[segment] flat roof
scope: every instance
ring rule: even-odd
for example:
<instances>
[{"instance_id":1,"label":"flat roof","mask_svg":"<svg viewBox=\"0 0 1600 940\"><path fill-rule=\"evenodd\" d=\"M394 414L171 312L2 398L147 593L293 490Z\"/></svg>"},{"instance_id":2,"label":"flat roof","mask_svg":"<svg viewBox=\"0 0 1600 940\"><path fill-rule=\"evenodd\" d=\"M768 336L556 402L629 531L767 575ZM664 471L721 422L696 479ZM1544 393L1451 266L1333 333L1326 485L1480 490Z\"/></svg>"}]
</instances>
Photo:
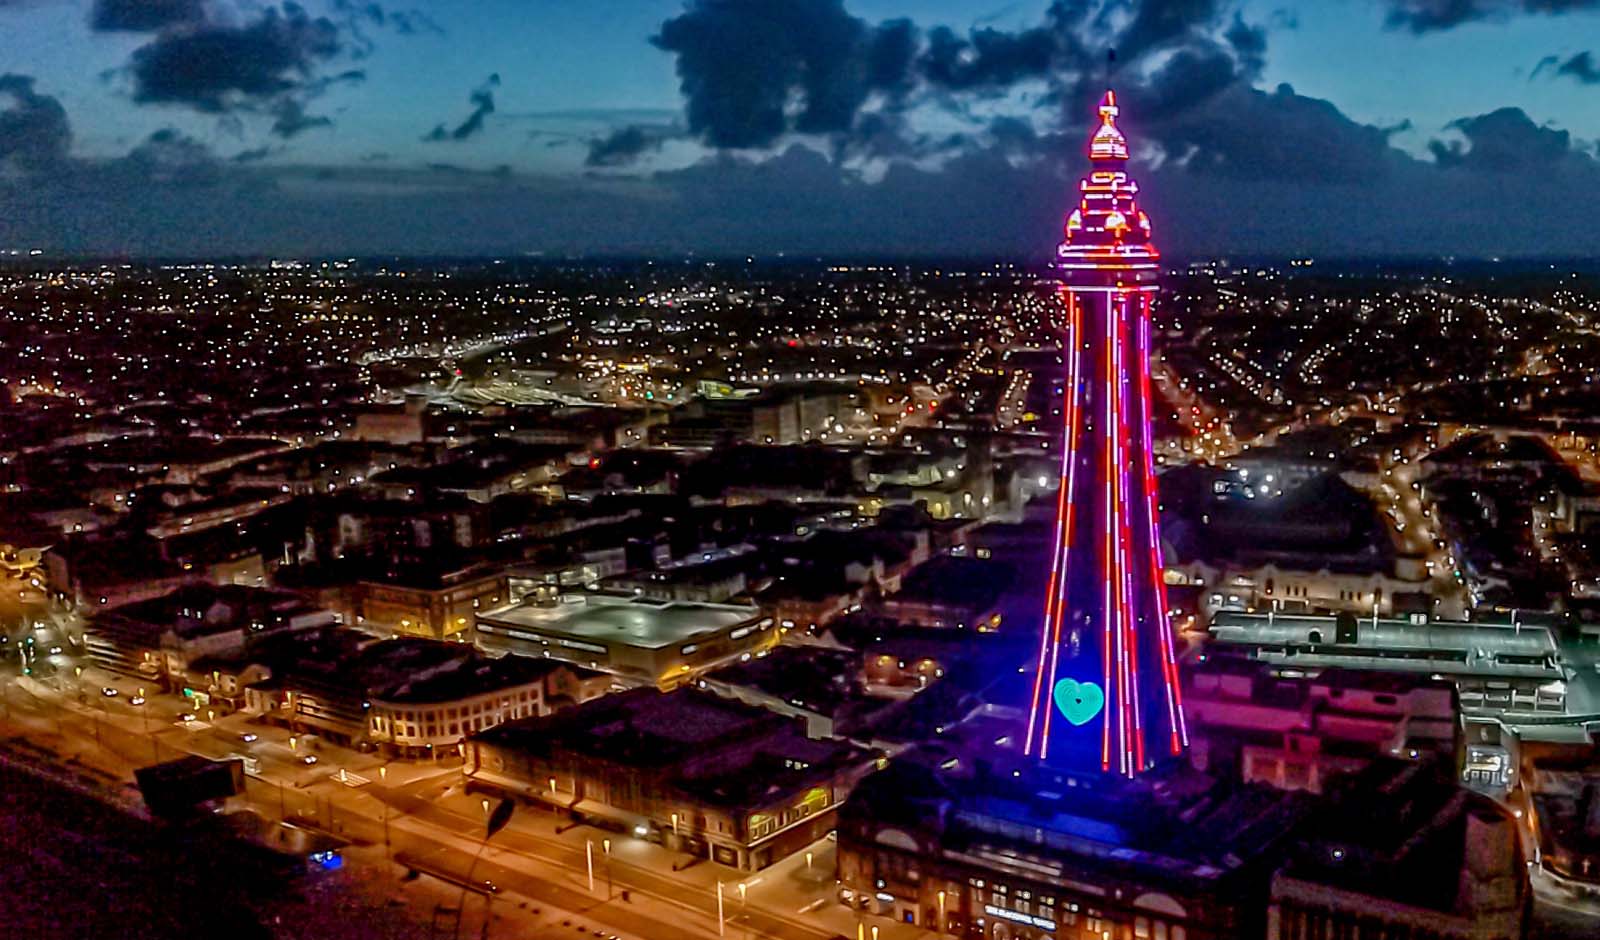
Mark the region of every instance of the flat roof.
<instances>
[{"instance_id":1,"label":"flat roof","mask_svg":"<svg viewBox=\"0 0 1600 940\"><path fill-rule=\"evenodd\" d=\"M601 642L613 642L641 648L657 649L684 642L701 635L727 630L762 616L758 607L656 600L649 598L600 593L563 595L553 607L530 603L499 608L480 615L480 621Z\"/></svg>"},{"instance_id":2,"label":"flat roof","mask_svg":"<svg viewBox=\"0 0 1600 940\"><path fill-rule=\"evenodd\" d=\"M1386 650L1439 650L1462 651L1485 650L1493 653L1526 656L1553 656L1559 651L1548 627L1535 624L1509 625L1466 622L1432 621L1423 625L1380 619L1375 626L1371 619L1357 619L1357 642L1339 645ZM1320 632L1324 643L1332 643L1336 633L1336 618L1277 614L1271 617L1224 611L1214 617L1209 631L1219 642L1309 645L1312 631Z\"/></svg>"},{"instance_id":3,"label":"flat roof","mask_svg":"<svg viewBox=\"0 0 1600 940\"><path fill-rule=\"evenodd\" d=\"M609 695L546 716L517 720L487 729L474 737L492 744L550 754L553 749L566 749L630 766L665 766L678 762L691 753L703 753L730 739L742 738L761 725L781 726L784 722L766 709L685 687L666 694L654 689L636 689Z\"/></svg>"}]
</instances>

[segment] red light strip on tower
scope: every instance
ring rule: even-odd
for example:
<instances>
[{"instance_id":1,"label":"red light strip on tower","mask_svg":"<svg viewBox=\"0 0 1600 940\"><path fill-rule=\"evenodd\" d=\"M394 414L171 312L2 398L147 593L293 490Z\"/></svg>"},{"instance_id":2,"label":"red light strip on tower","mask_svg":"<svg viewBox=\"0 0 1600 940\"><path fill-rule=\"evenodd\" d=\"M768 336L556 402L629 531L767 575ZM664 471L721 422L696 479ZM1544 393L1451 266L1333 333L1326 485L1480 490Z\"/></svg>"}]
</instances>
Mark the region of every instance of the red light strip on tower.
<instances>
[{"instance_id":1,"label":"red light strip on tower","mask_svg":"<svg viewBox=\"0 0 1600 940\"><path fill-rule=\"evenodd\" d=\"M1105 630L1113 641L1102 644L1102 652L1106 702L1111 706L1105 713L1102 725L1102 770L1109 770L1111 765L1112 711L1116 713L1117 743L1120 750L1125 736L1122 675L1122 639L1114 587L1116 581L1114 540L1116 504L1115 434L1111 431L1116 427L1115 356L1114 313L1116 301L1114 296L1107 299L1105 357L1102 387L1106 390L1104 440L1101 477L1106 491L1104 521L1105 528L1101 542L1100 571L1104 576L1103 616L1109 620ZM1115 651L1116 681L1112 680L1113 650Z\"/></svg>"},{"instance_id":2,"label":"red light strip on tower","mask_svg":"<svg viewBox=\"0 0 1600 940\"><path fill-rule=\"evenodd\" d=\"M1058 483L1056 542L1057 550L1047 591L1045 620L1041 634L1041 644L1025 753L1031 753L1034 746L1034 728L1043 712L1042 731L1038 741L1039 757L1045 758L1048 752L1049 730L1053 714L1052 700L1053 689L1045 684L1046 675L1054 680L1059 658L1061 626L1065 615L1066 589L1065 577L1073 530L1073 504L1070 498L1075 478L1078 425L1078 410L1081 334L1081 316L1076 297L1065 290L1068 314L1067 333L1063 347L1068 359L1068 383L1063 393L1064 415L1062 470Z\"/></svg>"},{"instance_id":3,"label":"red light strip on tower","mask_svg":"<svg viewBox=\"0 0 1600 940\"><path fill-rule=\"evenodd\" d=\"M1119 368L1117 379L1117 392L1119 396L1119 422L1116 428L1119 454L1118 467L1120 487L1118 508L1119 530L1119 556L1123 629L1126 637L1128 699L1131 707L1132 739L1126 746L1129 750L1130 774L1144 769L1144 743L1138 675L1139 646L1130 549L1132 541L1130 515L1125 504L1131 492L1129 473L1132 444L1129 416L1132 409L1127 406L1132 384L1127 364L1121 360L1127 349L1127 325L1130 308L1127 294L1118 297L1117 312L1117 341Z\"/></svg>"}]
</instances>

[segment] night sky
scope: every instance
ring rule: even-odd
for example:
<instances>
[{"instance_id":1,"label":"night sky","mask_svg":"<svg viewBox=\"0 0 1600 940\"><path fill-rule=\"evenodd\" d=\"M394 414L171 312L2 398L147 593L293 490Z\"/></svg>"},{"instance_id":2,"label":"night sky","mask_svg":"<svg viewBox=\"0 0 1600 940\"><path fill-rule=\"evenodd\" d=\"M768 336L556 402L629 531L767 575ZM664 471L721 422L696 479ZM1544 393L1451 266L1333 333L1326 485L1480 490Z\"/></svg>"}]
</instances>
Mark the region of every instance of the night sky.
<instances>
[{"instance_id":1,"label":"night sky","mask_svg":"<svg viewBox=\"0 0 1600 940\"><path fill-rule=\"evenodd\" d=\"M410 6L336 0L276 4L219 0L0 0L0 250L127 256L401 254L927 256L1038 257L1050 251L1082 159L1087 117L1111 70L1156 233L1170 255L1573 256L1600 252L1600 0L544 0L439 0Z\"/></svg>"}]
</instances>

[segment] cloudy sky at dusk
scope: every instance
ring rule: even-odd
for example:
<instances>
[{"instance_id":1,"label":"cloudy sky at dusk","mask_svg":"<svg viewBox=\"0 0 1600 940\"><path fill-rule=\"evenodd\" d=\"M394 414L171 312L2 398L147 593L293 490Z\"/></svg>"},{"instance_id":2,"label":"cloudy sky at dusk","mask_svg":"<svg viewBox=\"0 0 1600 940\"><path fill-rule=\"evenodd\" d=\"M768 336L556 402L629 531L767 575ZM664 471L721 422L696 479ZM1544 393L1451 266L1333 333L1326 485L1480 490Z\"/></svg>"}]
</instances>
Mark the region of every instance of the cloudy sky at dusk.
<instances>
[{"instance_id":1,"label":"cloudy sky at dusk","mask_svg":"<svg viewBox=\"0 0 1600 940\"><path fill-rule=\"evenodd\" d=\"M555 253L1037 256L1048 251L1081 159L1088 108L1106 82L1108 47L1158 237L1174 253L1576 255L1600 252L1600 0L499 0L236 2L229 0L0 0L0 247L97 254Z\"/></svg>"}]
</instances>

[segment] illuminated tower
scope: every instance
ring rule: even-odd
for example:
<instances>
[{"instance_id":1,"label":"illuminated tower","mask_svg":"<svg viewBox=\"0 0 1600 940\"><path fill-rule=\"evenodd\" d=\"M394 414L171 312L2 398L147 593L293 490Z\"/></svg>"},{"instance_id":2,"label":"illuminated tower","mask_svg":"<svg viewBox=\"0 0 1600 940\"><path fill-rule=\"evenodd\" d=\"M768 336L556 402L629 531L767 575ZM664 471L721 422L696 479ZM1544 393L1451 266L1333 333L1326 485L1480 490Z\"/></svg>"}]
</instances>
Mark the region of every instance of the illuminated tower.
<instances>
[{"instance_id":1,"label":"illuminated tower","mask_svg":"<svg viewBox=\"0 0 1600 940\"><path fill-rule=\"evenodd\" d=\"M1092 169L1079 185L1080 202L1067 219L1057 259L1065 331L1062 459L1052 562L1028 726L1027 753L1054 767L1097 769L1132 776L1187 746L1171 626L1167 615L1152 448L1150 373L1150 312L1157 285L1159 253L1151 241L1150 221L1137 204L1138 185L1127 173L1128 145L1118 126L1115 94L1107 92L1099 107L1100 123L1088 146Z\"/></svg>"}]
</instances>

